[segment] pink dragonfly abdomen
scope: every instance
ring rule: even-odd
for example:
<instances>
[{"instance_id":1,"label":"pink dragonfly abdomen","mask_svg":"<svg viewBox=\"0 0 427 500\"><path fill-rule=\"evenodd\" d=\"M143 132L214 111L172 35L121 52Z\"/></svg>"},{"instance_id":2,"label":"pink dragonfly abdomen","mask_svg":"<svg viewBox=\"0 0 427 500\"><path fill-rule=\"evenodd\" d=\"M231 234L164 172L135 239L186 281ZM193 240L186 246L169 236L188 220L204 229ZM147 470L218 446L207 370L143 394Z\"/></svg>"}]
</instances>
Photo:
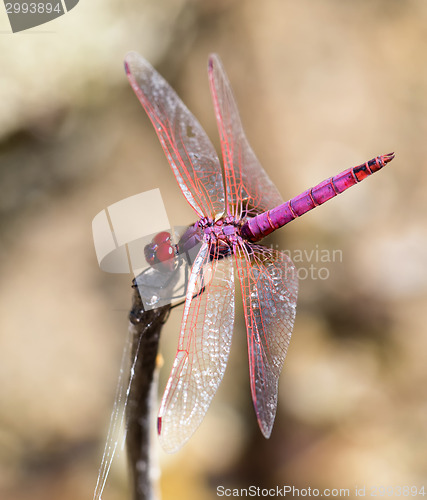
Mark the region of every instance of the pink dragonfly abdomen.
<instances>
[{"instance_id":1,"label":"pink dragonfly abdomen","mask_svg":"<svg viewBox=\"0 0 427 500\"><path fill-rule=\"evenodd\" d=\"M247 221L242 227L240 233L242 237L252 242L257 242L275 230L281 227L307 212L322 204L346 190L382 168L394 158L394 153L389 154L379 156L363 164L348 169L335 176L325 180L319 184L284 203L266 212L262 213Z\"/></svg>"}]
</instances>

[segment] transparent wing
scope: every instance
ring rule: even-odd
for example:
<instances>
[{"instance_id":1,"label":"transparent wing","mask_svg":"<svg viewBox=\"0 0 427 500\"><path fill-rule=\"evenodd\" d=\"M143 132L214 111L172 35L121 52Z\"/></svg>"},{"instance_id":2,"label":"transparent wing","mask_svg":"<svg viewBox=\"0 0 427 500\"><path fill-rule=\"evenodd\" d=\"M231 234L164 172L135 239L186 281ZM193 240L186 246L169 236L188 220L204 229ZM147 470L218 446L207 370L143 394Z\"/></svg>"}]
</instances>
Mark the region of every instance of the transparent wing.
<instances>
[{"instance_id":1,"label":"transparent wing","mask_svg":"<svg viewBox=\"0 0 427 500\"><path fill-rule=\"evenodd\" d=\"M193 265L189 281L178 348L173 366L160 407L158 422L158 429L162 446L168 452L175 452L188 440L200 424L221 381L227 364L231 342L234 319L234 282L233 259L229 258L211 260L209 246L205 241Z\"/></svg>"},{"instance_id":2,"label":"transparent wing","mask_svg":"<svg viewBox=\"0 0 427 500\"><path fill-rule=\"evenodd\" d=\"M110 424L101 464L99 471L93 499L100 500L106 483L109 472L119 444L123 447L125 436L123 432L125 420L125 413L133 379L133 375L137 360L139 349L139 345L137 346L133 359L131 359L131 355L134 333L131 327L129 327L122 358L113 409L110 420Z\"/></svg>"},{"instance_id":3,"label":"transparent wing","mask_svg":"<svg viewBox=\"0 0 427 500\"><path fill-rule=\"evenodd\" d=\"M250 216L270 209L283 203L280 194L258 161L247 140L243 129L237 107L230 84L219 57L214 54L210 56L208 70L212 96L215 108L216 118L220 136L227 188L227 208L231 214L241 217L247 205Z\"/></svg>"},{"instance_id":4,"label":"transparent wing","mask_svg":"<svg viewBox=\"0 0 427 500\"><path fill-rule=\"evenodd\" d=\"M221 168L215 149L200 124L169 85L144 58L135 52L130 52L125 59L125 67L127 75L132 87L152 122L180 187L187 200L199 216L208 216L212 218L223 213L225 209L224 200L224 189Z\"/></svg>"},{"instance_id":5,"label":"transparent wing","mask_svg":"<svg viewBox=\"0 0 427 500\"><path fill-rule=\"evenodd\" d=\"M251 392L259 426L266 439L270 436L276 412L277 402L278 380L286 355L292 332L296 310L298 283L296 269L289 257L284 253L253 244L250 248L242 245L240 251L236 255L239 278L241 284L246 326L247 330L249 362Z\"/></svg>"}]
</instances>

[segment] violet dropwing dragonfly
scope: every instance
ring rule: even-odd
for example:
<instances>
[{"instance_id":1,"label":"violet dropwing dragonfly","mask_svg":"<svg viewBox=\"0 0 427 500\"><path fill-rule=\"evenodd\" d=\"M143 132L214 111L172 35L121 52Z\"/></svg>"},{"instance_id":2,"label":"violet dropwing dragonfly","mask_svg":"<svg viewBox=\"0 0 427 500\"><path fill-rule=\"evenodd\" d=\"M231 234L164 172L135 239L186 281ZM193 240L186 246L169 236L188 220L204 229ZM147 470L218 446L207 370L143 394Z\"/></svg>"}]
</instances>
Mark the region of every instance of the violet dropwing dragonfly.
<instances>
[{"instance_id":1,"label":"violet dropwing dragonfly","mask_svg":"<svg viewBox=\"0 0 427 500\"><path fill-rule=\"evenodd\" d=\"M178 347L170 376L161 403L158 419L158 430L162 447L169 452L175 452L189 439L201 422L224 375L231 345L235 307L234 272L236 268L242 292L248 347L251 395L259 427L266 438L270 437L276 412L279 375L285 360L295 318L298 286L296 270L291 260L285 253L256 244L266 235L337 195L383 167L394 158L394 154L383 155L328 179L285 203L277 189L259 163L246 138L229 82L218 55L210 55L208 67L209 82L220 136L225 180L216 151L200 124L165 80L139 54L131 53L126 57L125 69L132 87L153 124L182 193L197 215L198 221L186 231L175 247L169 243L167 234L160 234L152 248L151 259L160 261L165 257L174 258L176 253L201 245L189 275Z\"/></svg>"},{"instance_id":2,"label":"violet dropwing dragonfly","mask_svg":"<svg viewBox=\"0 0 427 500\"><path fill-rule=\"evenodd\" d=\"M235 269L241 286L247 335L251 394L259 427L266 438L270 437L276 413L278 381L292 333L296 309L298 281L295 267L286 253L257 244L263 237L346 190L383 167L395 157L393 153L377 157L363 164L346 170L284 203L278 191L258 161L245 136L229 82L218 55L210 55L208 67L209 80L221 142L224 171L224 179L217 153L202 127L169 85L146 60L136 53L129 53L125 61L125 69L132 87L153 124L182 193L197 214L198 221L187 229L175 246L167 232L158 233L144 251L147 262L161 274L156 293L174 277L170 277L183 263L182 254L191 255L191 269L186 284L184 309L177 352L162 400L158 417L158 430L162 447L168 452L175 452L189 439L202 421L224 375L230 349L234 320ZM125 392L124 370L132 341L128 340L124 355L112 420L94 498L100 499L118 442L117 433L125 414L119 410L120 403L127 403L132 376ZM151 281L157 274L153 272L148 277Z\"/></svg>"}]
</instances>

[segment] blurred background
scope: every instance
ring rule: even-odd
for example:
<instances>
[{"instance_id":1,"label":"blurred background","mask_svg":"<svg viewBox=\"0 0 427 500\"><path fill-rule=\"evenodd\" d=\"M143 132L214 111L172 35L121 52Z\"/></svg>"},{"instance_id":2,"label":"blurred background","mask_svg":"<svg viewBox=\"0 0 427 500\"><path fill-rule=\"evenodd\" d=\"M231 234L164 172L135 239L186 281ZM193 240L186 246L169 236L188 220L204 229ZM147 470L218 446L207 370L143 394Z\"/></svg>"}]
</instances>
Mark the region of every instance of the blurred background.
<instances>
[{"instance_id":1,"label":"blurred background","mask_svg":"<svg viewBox=\"0 0 427 500\"><path fill-rule=\"evenodd\" d=\"M293 338L281 378L279 406L271 439L266 441L258 430L250 397L245 333L240 305L229 366L221 386L201 427L181 451L171 456L159 451L162 499L215 499L218 486L233 488L249 487L348 488L353 499L355 487L427 485L427 329L426 198L427 178L427 2L420 0L341 1L241 0L94 0L80 2L69 14L27 32L12 34L3 8L0 13L0 423L0 499L5 500L91 499L106 437L126 331L131 297L130 276L103 273L98 267L91 232L92 217L112 203L152 188L160 188L172 226L189 224L196 218L181 194L153 130L125 77L122 61L127 50L137 50L162 73L201 122L217 148L219 144L206 71L208 53L219 52L232 83L247 136L263 166L286 199L347 168L394 150L397 158L380 173L278 232L269 242L291 252L301 272L299 300ZM182 311L174 311L162 332L162 352L165 362L160 375L161 394L172 364ZM124 453L114 464L103 499L129 499Z\"/></svg>"}]
</instances>

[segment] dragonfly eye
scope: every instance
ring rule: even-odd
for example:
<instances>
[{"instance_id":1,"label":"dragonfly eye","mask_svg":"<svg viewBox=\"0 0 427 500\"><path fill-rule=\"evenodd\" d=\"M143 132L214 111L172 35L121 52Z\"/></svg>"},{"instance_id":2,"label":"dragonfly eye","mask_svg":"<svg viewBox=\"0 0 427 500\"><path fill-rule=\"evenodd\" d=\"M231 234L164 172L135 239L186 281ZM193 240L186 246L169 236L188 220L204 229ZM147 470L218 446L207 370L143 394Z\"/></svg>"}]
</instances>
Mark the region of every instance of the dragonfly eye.
<instances>
[{"instance_id":1,"label":"dragonfly eye","mask_svg":"<svg viewBox=\"0 0 427 500\"><path fill-rule=\"evenodd\" d=\"M159 245L163 243L169 243L171 240L171 234L168 232L164 231L159 233L153 238L152 243Z\"/></svg>"},{"instance_id":2,"label":"dragonfly eye","mask_svg":"<svg viewBox=\"0 0 427 500\"><path fill-rule=\"evenodd\" d=\"M166 272L173 271L175 264L174 254L174 250L172 246L169 242L159 244L156 253L157 260L159 269Z\"/></svg>"}]
</instances>

